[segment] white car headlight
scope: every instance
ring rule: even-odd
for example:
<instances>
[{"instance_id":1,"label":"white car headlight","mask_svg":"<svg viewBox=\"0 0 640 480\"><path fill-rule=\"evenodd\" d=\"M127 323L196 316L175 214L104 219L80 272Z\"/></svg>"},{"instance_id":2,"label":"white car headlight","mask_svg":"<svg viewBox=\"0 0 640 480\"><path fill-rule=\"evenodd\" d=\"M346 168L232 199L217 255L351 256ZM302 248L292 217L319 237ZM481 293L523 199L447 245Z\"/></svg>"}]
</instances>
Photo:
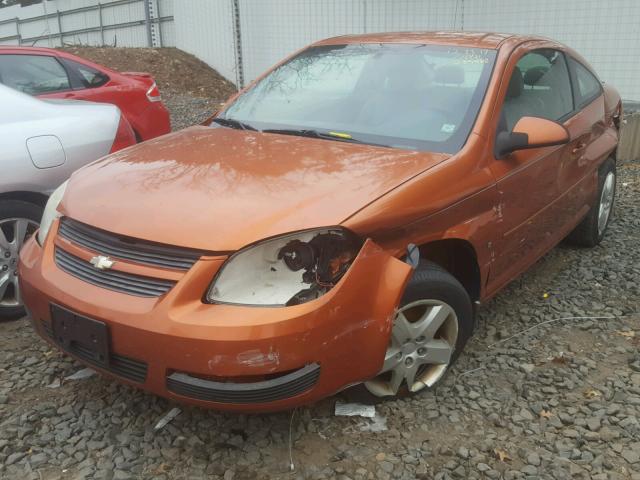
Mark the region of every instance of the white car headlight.
<instances>
[{"instance_id":1,"label":"white car headlight","mask_svg":"<svg viewBox=\"0 0 640 480\"><path fill-rule=\"evenodd\" d=\"M308 302L321 296L332 288L346 272L358 253L362 243L353 233L341 228L322 228L289 234L260 242L240 250L229 258L213 280L206 297L209 303L219 303L251 305L288 306Z\"/></svg>"},{"instance_id":2,"label":"white car headlight","mask_svg":"<svg viewBox=\"0 0 640 480\"><path fill-rule=\"evenodd\" d=\"M54 220L60 216L60 213L56 210L64 195L68 181L66 181L56 189L49 198L44 211L37 236L37 240L40 245L43 246L50 228Z\"/></svg>"}]
</instances>

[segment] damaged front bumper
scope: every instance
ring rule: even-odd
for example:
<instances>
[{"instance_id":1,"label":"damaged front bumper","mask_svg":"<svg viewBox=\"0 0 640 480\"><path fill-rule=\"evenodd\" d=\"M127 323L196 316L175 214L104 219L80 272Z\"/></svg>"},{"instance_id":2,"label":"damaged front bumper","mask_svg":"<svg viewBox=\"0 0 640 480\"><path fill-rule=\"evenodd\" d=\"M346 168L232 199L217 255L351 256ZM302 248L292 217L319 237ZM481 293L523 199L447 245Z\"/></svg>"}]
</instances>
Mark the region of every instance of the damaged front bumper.
<instances>
[{"instance_id":1,"label":"damaged front bumper","mask_svg":"<svg viewBox=\"0 0 640 480\"><path fill-rule=\"evenodd\" d=\"M85 282L59 269L54 260L54 241L48 241L43 249L32 238L21 251L20 278L24 301L30 313L35 329L42 337L81 361L122 381L167 398L211 408L242 411L275 411L311 403L376 375L381 368L390 333L392 317L411 272L407 264L391 256L370 240L366 241L354 262L339 283L322 297L304 304L287 307L258 307L203 303L202 296L226 258L202 258L188 271L169 292L159 298L141 298L105 289ZM62 308L69 317L88 318L105 324L108 331L108 359L100 363L72 342L57 339L52 322L52 310Z\"/></svg>"}]
</instances>

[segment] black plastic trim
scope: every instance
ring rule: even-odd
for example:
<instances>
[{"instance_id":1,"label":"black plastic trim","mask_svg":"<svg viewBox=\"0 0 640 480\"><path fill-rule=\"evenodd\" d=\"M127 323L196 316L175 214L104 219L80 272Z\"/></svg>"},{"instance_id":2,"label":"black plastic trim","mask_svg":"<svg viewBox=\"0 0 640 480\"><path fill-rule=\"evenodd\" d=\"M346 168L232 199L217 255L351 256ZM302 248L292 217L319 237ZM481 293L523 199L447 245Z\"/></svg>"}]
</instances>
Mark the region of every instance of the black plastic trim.
<instances>
[{"instance_id":1,"label":"black plastic trim","mask_svg":"<svg viewBox=\"0 0 640 480\"><path fill-rule=\"evenodd\" d=\"M114 374L134 382L140 383L144 383L146 379L148 367L146 363L141 361L120 355L111 352L109 365L106 370ZM51 325L45 321L41 321L42 330L46 336L50 338L62 351L74 355L90 365L94 365L99 368L104 369L105 367L94 362L91 356L89 356L77 346L68 350L64 349L55 339Z\"/></svg>"},{"instance_id":2,"label":"black plastic trim","mask_svg":"<svg viewBox=\"0 0 640 480\"><path fill-rule=\"evenodd\" d=\"M161 244L132 238L108 232L85 224L67 217L62 217L57 234L73 243L103 255L111 256L115 258L132 261L141 264L181 270L188 270L204 255L217 255L216 253L199 250Z\"/></svg>"},{"instance_id":3,"label":"black plastic trim","mask_svg":"<svg viewBox=\"0 0 640 480\"><path fill-rule=\"evenodd\" d=\"M290 398L310 390L317 382L320 375L320 364L314 363L305 366L298 370L273 379L250 383L219 382L207 380L191 376L185 373L175 372L167 377L167 389L173 393L194 399L220 403L247 404L266 403Z\"/></svg>"}]
</instances>

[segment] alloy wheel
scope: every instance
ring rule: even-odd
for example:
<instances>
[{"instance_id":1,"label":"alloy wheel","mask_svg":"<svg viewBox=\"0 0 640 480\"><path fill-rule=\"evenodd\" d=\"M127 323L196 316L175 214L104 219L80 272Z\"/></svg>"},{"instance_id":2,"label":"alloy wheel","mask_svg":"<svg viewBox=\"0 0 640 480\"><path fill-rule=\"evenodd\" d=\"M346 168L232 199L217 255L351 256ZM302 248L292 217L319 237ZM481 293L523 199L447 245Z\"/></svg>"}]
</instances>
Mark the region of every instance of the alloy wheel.
<instances>
[{"instance_id":1,"label":"alloy wheel","mask_svg":"<svg viewBox=\"0 0 640 480\"><path fill-rule=\"evenodd\" d=\"M458 336L458 318L453 308L444 302L437 300L420 300L405 305L397 311L394 320L389 344L380 374L375 379L365 382L365 386L374 396L395 396L403 384L412 393L434 385L444 374L452 359Z\"/></svg>"},{"instance_id":2,"label":"alloy wheel","mask_svg":"<svg viewBox=\"0 0 640 480\"><path fill-rule=\"evenodd\" d=\"M615 183L615 172L610 171L605 178L602 189L599 206L598 215L598 232L601 236L606 227L611 213L614 201Z\"/></svg>"},{"instance_id":3,"label":"alloy wheel","mask_svg":"<svg viewBox=\"0 0 640 480\"><path fill-rule=\"evenodd\" d=\"M20 249L28 238L35 233L39 226L38 223L26 218L11 218L0 220L0 308L7 307L7 308L22 307L22 301L18 281L18 262Z\"/></svg>"}]
</instances>

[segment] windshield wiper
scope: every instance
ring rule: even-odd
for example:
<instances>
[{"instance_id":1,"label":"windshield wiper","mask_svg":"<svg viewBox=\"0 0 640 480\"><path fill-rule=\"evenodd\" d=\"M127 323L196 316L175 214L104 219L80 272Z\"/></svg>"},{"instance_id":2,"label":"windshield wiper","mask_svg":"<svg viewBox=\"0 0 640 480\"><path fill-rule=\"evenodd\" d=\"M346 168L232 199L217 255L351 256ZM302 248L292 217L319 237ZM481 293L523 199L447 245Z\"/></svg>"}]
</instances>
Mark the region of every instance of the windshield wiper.
<instances>
[{"instance_id":1,"label":"windshield wiper","mask_svg":"<svg viewBox=\"0 0 640 480\"><path fill-rule=\"evenodd\" d=\"M218 117L213 119L212 121L223 126L229 127L231 128L244 130L257 131L257 129L251 125L234 119L228 118L222 118Z\"/></svg>"},{"instance_id":2,"label":"windshield wiper","mask_svg":"<svg viewBox=\"0 0 640 480\"><path fill-rule=\"evenodd\" d=\"M261 131L264 133L272 133L276 134L300 136L312 138L324 139L338 141L353 143L373 145L376 146L387 146L385 145L368 142L355 138L348 134L340 132L323 132L311 129L266 129Z\"/></svg>"}]
</instances>

